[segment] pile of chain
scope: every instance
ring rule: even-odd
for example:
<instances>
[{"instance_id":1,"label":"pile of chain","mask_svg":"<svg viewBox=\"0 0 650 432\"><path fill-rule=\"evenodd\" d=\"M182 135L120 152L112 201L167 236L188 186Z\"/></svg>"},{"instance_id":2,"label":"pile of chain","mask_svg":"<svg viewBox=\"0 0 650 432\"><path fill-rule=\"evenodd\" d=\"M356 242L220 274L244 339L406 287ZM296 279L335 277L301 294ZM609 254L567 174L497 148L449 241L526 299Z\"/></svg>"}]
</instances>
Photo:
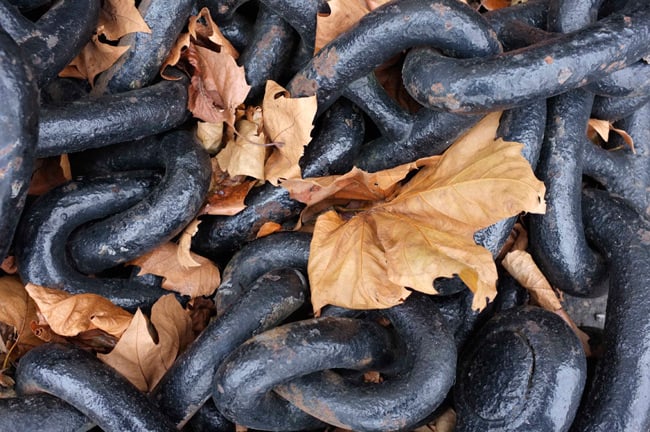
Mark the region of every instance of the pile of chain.
<instances>
[{"instance_id":1,"label":"pile of chain","mask_svg":"<svg viewBox=\"0 0 650 432\"><path fill-rule=\"evenodd\" d=\"M413 293L403 304L386 310L358 312L328 306L319 318L311 318L306 270L311 237L308 233L285 232L254 239L263 223L293 221L304 206L290 198L287 190L267 185L253 189L243 211L234 216L206 216L193 240L192 249L226 265L216 294L217 316L179 358L150 394L145 394L91 354L70 345L44 344L21 357L16 372L16 398L0 400L0 430L39 431L86 430L98 426L104 431L234 430L235 424L260 431L323 430L331 426L358 431L411 430L432 420L451 406L457 414L457 431L641 431L650 429L650 297L650 105L650 6L646 0L535 0L483 14L457 0L394 0L376 9L313 55L317 14L328 9L320 0L142 0L138 5L153 34L136 34L119 64L98 76L94 90L56 75L93 35L101 9L101 0L0 0L0 127L0 254L14 250L22 281L78 293L96 293L129 310L148 307L164 293L159 276L111 273L112 269L177 236L197 214L208 193L211 171L209 156L189 131L187 78L178 70L178 81L160 81L158 71L189 16L206 6L222 31L240 51L253 101L259 100L265 82L271 78L285 84L293 97L317 95L318 117L313 140L301 162L304 177L344 173L354 166L373 172L441 152L489 112L504 110L498 136L525 144L523 153L547 188L547 213L528 216L531 252L553 286L572 296L597 297L608 292L606 324L600 336L603 353L591 369L578 338L559 316L528 304L524 289L507 276L500 279L497 299L481 314L471 311L472 294L456 279L436 281L439 297ZM24 206L35 159L69 153L75 179ZM395 55L406 52L401 75L408 94L423 107L415 113L405 110L387 95L372 71ZM611 151L591 144L585 133L590 116L613 122L633 136L636 148ZM478 232L475 239L497 256L515 223L514 217ZM381 380L368 380L370 371Z\"/></svg>"}]
</instances>

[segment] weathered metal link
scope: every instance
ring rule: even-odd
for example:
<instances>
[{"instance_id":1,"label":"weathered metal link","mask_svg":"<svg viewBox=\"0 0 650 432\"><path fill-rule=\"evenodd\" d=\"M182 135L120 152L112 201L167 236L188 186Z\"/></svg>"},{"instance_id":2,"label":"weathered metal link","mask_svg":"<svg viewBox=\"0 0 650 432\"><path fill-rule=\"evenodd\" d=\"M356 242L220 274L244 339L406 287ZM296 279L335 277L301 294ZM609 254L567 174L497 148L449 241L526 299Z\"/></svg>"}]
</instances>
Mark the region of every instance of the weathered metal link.
<instances>
[{"instance_id":1,"label":"weathered metal link","mask_svg":"<svg viewBox=\"0 0 650 432\"><path fill-rule=\"evenodd\" d=\"M0 398L0 429L4 432L53 432L86 431L94 428L94 423L78 410L59 398L46 394L37 394L28 396L11 398Z\"/></svg>"},{"instance_id":2,"label":"weathered metal link","mask_svg":"<svg viewBox=\"0 0 650 432\"><path fill-rule=\"evenodd\" d=\"M650 10L645 2L640 0L630 0L626 8L607 17L585 28L554 39L550 42L533 45L526 48L486 59L477 58L457 59L443 56L430 48L419 48L410 51L404 64L403 76L407 91L420 103L430 108L454 112L481 112L499 110L520 105L532 100L550 97L600 79L613 72L636 62L650 52L647 40L650 33Z\"/></svg>"},{"instance_id":3,"label":"weathered metal link","mask_svg":"<svg viewBox=\"0 0 650 432\"><path fill-rule=\"evenodd\" d=\"M173 238L195 217L203 203L208 191L211 173L209 156L191 134L181 131L167 133L163 138L154 138L111 146L80 157L79 162L83 164L83 170L88 174L100 172L106 175L126 170L165 169L162 179L149 195L127 210L86 227L79 229L69 240L69 250L72 259L81 272L95 273L128 261Z\"/></svg>"},{"instance_id":4,"label":"weathered metal link","mask_svg":"<svg viewBox=\"0 0 650 432\"><path fill-rule=\"evenodd\" d=\"M639 61L623 69L616 71L602 79L586 86L587 89L600 96L611 97L634 97L646 95L650 94L650 65L644 61Z\"/></svg>"},{"instance_id":5,"label":"weathered metal link","mask_svg":"<svg viewBox=\"0 0 650 432\"><path fill-rule=\"evenodd\" d=\"M210 397L215 372L225 357L250 337L279 324L304 304L307 294L307 283L301 273L293 269L280 269L267 272L252 283L235 303L218 318L211 323L175 362L152 392L151 397L166 414L177 426L182 427L192 416Z\"/></svg>"},{"instance_id":6,"label":"weathered metal link","mask_svg":"<svg viewBox=\"0 0 650 432\"><path fill-rule=\"evenodd\" d=\"M559 289L572 295L598 297L606 291L606 270L602 258L591 250L584 236L580 196L582 185L583 160L586 128L593 102L594 96L585 90L577 89L557 96L549 100L547 128L537 173L547 187L547 207L545 215L532 215L530 221L531 253L551 284ZM574 2L567 0L551 0L549 14L550 30L563 31L575 31L595 18L595 11L602 0L592 0L584 2Z\"/></svg>"},{"instance_id":7,"label":"weathered metal link","mask_svg":"<svg viewBox=\"0 0 650 432\"><path fill-rule=\"evenodd\" d=\"M260 227L269 220L281 224L295 219L303 208L303 204L290 198L287 189L275 187L269 184L250 190L245 200L246 208L234 216L205 216L197 233L193 238L192 247L200 253L218 262L226 261L246 242L254 239ZM362 143L364 134L363 118L359 110L347 101L342 101L330 108L317 125L318 131L306 150L301 162L303 178L344 173L352 167L352 162Z\"/></svg>"},{"instance_id":8,"label":"weathered metal link","mask_svg":"<svg viewBox=\"0 0 650 432\"><path fill-rule=\"evenodd\" d=\"M34 163L34 156L38 132L38 91L32 78L32 74L24 59L23 54L12 38L0 28L0 87L0 92L5 100L0 106L0 124L2 128L0 135L0 170L2 177L0 184L0 256L4 257L9 248L24 206Z\"/></svg>"},{"instance_id":9,"label":"weathered metal link","mask_svg":"<svg viewBox=\"0 0 650 432\"><path fill-rule=\"evenodd\" d=\"M22 49L25 57L32 67L39 86L43 86L57 75L77 54L90 39L96 27L100 10L100 0L61 0L57 2L35 23L22 16L18 10L3 0L0 4L0 27L5 29Z\"/></svg>"},{"instance_id":10,"label":"weathered metal link","mask_svg":"<svg viewBox=\"0 0 650 432\"><path fill-rule=\"evenodd\" d=\"M288 267L297 269L306 273L310 247L311 235L307 233L293 232L279 232L253 241L243 246L230 260L222 272L221 283L214 296L217 309L217 316L221 316L225 312L230 309L241 296L246 288L259 277L276 268Z\"/></svg>"},{"instance_id":11,"label":"weathered metal link","mask_svg":"<svg viewBox=\"0 0 650 432\"><path fill-rule=\"evenodd\" d=\"M31 350L21 358L16 373L16 389L19 394L26 395L42 393L48 393L61 399L78 409L106 432L141 431L176 431L173 425L149 400L121 375L92 354L70 345L54 344L46 344Z\"/></svg>"},{"instance_id":12,"label":"weathered metal link","mask_svg":"<svg viewBox=\"0 0 650 432\"><path fill-rule=\"evenodd\" d=\"M613 194L624 198L630 206L634 208L637 213L646 217L650 217L650 104L647 104L632 115L616 124L633 136L635 141L635 153L623 142L612 140L622 148L617 151L609 151L590 143L585 143L584 173L596 180L604 186Z\"/></svg>"},{"instance_id":13,"label":"weathered metal link","mask_svg":"<svg viewBox=\"0 0 650 432\"><path fill-rule=\"evenodd\" d=\"M586 362L580 341L565 322L554 313L535 307L524 307L511 309L496 315L466 344L466 349L461 355L454 392L455 407L458 413L457 432L480 432L498 431L502 432L529 431L561 432L568 430L578 408L586 377Z\"/></svg>"},{"instance_id":14,"label":"weathered metal link","mask_svg":"<svg viewBox=\"0 0 650 432\"><path fill-rule=\"evenodd\" d=\"M592 117L613 122L629 116L650 101L650 93L641 96L631 97L601 97L597 96L594 100L594 104L592 110Z\"/></svg>"},{"instance_id":15,"label":"weathered metal link","mask_svg":"<svg viewBox=\"0 0 650 432\"><path fill-rule=\"evenodd\" d=\"M650 242L650 222L638 215L621 200L596 190L585 190L583 197L584 220L588 237L607 258L610 275L610 285L604 334L605 351L598 363L594 380L585 396L571 431L609 431L616 432L638 430L648 430L650 426L650 400L647 383L650 379L647 364L650 358L650 340L647 330L650 325L650 303L646 294L650 281Z\"/></svg>"},{"instance_id":16,"label":"weathered metal link","mask_svg":"<svg viewBox=\"0 0 650 432\"><path fill-rule=\"evenodd\" d=\"M15 254L22 282L62 289L74 294L81 293L94 293L104 296L117 305L132 310L138 307L148 307L160 297L168 292L156 286L141 282L137 279L94 278L79 272L73 265L66 251L66 245L69 237L74 230L85 223L123 211L143 199L150 191L153 184L150 178L119 175L114 174L108 179L87 180L80 182L71 182L57 188L38 198L23 215L16 238Z\"/></svg>"},{"instance_id":17,"label":"weathered metal link","mask_svg":"<svg viewBox=\"0 0 650 432\"><path fill-rule=\"evenodd\" d=\"M340 96L346 86L371 72L375 68L403 50L415 46L430 45L443 50L448 54L463 57L494 55L500 51L500 46L493 31L482 17L466 5L454 0L439 0L433 3L416 0L403 0L383 5L363 17L352 31L345 32L320 50L303 70L294 76L288 85L288 90L295 96L317 95L320 113Z\"/></svg>"},{"instance_id":18,"label":"weathered metal link","mask_svg":"<svg viewBox=\"0 0 650 432\"><path fill-rule=\"evenodd\" d=\"M110 68L98 76L92 94L118 93L147 86L157 77L160 68L180 33L186 24L186 16L188 18L196 0L173 0L161 1L147 0L140 2L138 9L151 29L151 33L138 32L127 34L121 38L120 44L130 46L129 50Z\"/></svg>"},{"instance_id":19,"label":"weathered metal link","mask_svg":"<svg viewBox=\"0 0 650 432\"><path fill-rule=\"evenodd\" d=\"M178 126L188 119L187 102L187 90L188 80L183 79L178 81L164 81L146 88L95 98L86 98L53 106L41 106L38 143L36 153L38 157L45 157L80 151L141 138L163 132Z\"/></svg>"},{"instance_id":20,"label":"weathered metal link","mask_svg":"<svg viewBox=\"0 0 650 432\"><path fill-rule=\"evenodd\" d=\"M399 367L383 374L384 382L374 385L359 385L330 370L295 378L273 389L276 393L310 415L343 428L361 431L409 430L435 410L442 402L453 384L456 365L456 349L453 337L447 329L445 321L429 298L418 293L414 293L402 304L380 312L392 323L403 351L398 359Z\"/></svg>"},{"instance_id":21,"label":"weathered metal link","mask_svg":"<svg viewBox=\"0 0 650 432\"><path fill-rule=\"evenodd\" d=\"M290 380L294 377L307 375L329 369L375 370L384 367L392 361L396 353L390 332L375 323L351 318L324 317L287 324L265 332L248 340L227 357L217 371L213 395L217 408L233 422L257 429L284 431L310 429L326 425L306 414L300 409L271 392L274 387ZM321 413L320 418L331 424L325 416ZM264 367L272 363L274 367Z\"/></svg>"},{"instance_id":22,"label":"weathered metal link","mask_svg":"<svg viewBox=\"0 0 650 432\"><path fill-rule=\"evenodd\" d=\"M241 54L239 61L244 67L246 76L246 81L251 87L247 100L254 103L259 103L264 93L266 81L270 79L277 81L285 81L283 74L294 48L295 34L291 26L282 18L261 3L258 13L252 38L247 47Z\"/></svg>"}]
</instances>

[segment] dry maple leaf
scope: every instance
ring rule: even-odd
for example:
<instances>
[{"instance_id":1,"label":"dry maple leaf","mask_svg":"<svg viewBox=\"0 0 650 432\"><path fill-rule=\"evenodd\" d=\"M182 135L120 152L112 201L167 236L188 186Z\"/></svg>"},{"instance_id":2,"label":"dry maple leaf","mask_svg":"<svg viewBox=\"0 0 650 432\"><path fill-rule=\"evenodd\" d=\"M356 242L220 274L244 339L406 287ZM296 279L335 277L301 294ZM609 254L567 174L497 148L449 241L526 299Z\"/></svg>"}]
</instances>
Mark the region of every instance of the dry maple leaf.
<instances>
[{"instance_id":1,"label":"dry maple leaf","mask_svg":"<svg viewBox=\"0 0 650 432\"><path fill-rule=\"evenodd\" d=\"M138 275L147 274L154 274L164 278L162 285L163 288L193 297L208 295L212 294L219 285L220 281L219 269L208 259L190 252L192 259L201 265L189 268L183 266L178 258L177 245L172 242L168 242L154 249L148 253L129 262L128 264L140 267Z\"/></svg>"},{"instance_id":2,"label":"dry maple leaf","mask_svg":"<svg viewBox=\"0 0 650 432\"><path fill-rule=\"evenodd\" d=\"M172 294L161 297L152 307L151 316L151 323L155 330L155 337L151 334L149 322L142 312L138 308L131 323L113 349L109 354L98 354L100 360L112 367L124 376L141 391L148 392L154 387L171 366L178 354L192 340L192 323L188 312L182 308Z\"/></svg>"},{"instance_id":3,"label":"dry maple leaf","mask_svg":"<svg viewBox=\"0 0 650 432\"><path fill-rule=\"evenodd\" d=\"M211 158L212 172L212 177L206 204L199 213L200 216L204 214L230 216L238 213L246 208L245 199L249 191L257 184L257 180L250 180L245 176L236 176L232 177L226 172L221 169L217 158Z\"/></svg>"},{"instance_id":4,"label":"dry maple leaf","mask_svg":"<svg viewBox=\"0 0 650 432\"><path fill-rule=\"evenodd\" d=\"M267 152L266 139L264 132L260 131L259 124L246 118L237 121L236 125L237 135L230 140L221 151L216 156L220 169L227 172L231 177L240 176L248 176L260 180L264 180L265 166L265 161Z\"/></svg>"},{"instance_id":5,"label":"dry maple leaf","mask_svg":"<svg viewBox=\"0 0 650 432\"><path fill-rule=\"evenodd\" d=\"M23 352L30 348L42 344L41 340L32 333L30 325L32 321L37 320L36 304L29 296L23 284L17 277L11 276L0 277L0 310L0 322L7 324L13 327L17 335L16 342L23 347Z\"/></svg>"},{"instance_id":6,"label":"dry maple leaf","mask_svg":"<svg viewBox=\"0 0 650 432\"><path fill-rule=\"evenodd\" d=\"M191 37L200 44L207 47L214 46L219 50L226 53L235 59L239 58L239 53L230 42L227 38L225 38L216 24L212 19L208 8L204 7L200 10L198 15L190 17L188 25L188 32Z\"/></svg>"},{"instance_id":7,"label":"dry maple leaf","mask_svg":"<svg viewBox=\"0 0 650 432\"><path fill-rule=\"evenodd\" d=\"M499 116L498 112L488 116L453 145L431 165L423 167L405 184L399 186L394 195L345 220L333 212L326 213L317 219L310 251L308 269L314 309L330 304L355 309L382 308L396 305L409 295L406 287L427 293L436 293L432 283L435 278L458 275L474 293L473 309L483 309L496 294L497 271L490 252L475 244L473 237L476 231L522 211L541 213L545 211L543 183L536 179L529 164L521 154L522 144L495 139Z\"/></svg>"},{"instance_id":8,"label":"dry maple leaf","mask_svg":"<svg viewBox=\"0 0 650 432\"><path fill-rule=\"evenodd\" d=\"M330 0L326 3L331 11L328 13L318 13L316 20L316 27L315 46L314 53L317 53L321 48L354 25L365 15L371 10L365 0Z\"/></svg>"},{"instance_id":9,"label":"dry maple leaf","mask_svg":"<svg viewBox=\"0 0 650 432\"><path fill-rule=\"evenodd\" d=\"M266 180L277 186L279 179L300 178L301 172L298 162L304 153L304 148L311 140L311 131L313 127L313 122L317 109L317 103L316 96L291 98L286 90L274 81L267 80L263 102L264 129L268 138L275 146L264 167Z\"/></svg>"},{"instance_id":10,"label":"dry maple leaf","mask_svg":"<svg viewBox=\"0 0 650 432\"><path fill-rule=\"evenodd\" d=\"M59 74L60 77L65 77L86 79L92 86L97 75L111 67L130 47L128 46L115 46L101 42L97 34L94 34L91 40L80 52Z\"/></svg>"},{"instance_id":11,"label":"dry maple leaf","mask_svg":"<svg viewBox=\"0 0 650 432\"><path fill-rule=\"evenodd\" d=\"M108 40L116 41L126 34L137 32L151 33L151 29L144 20L137 8L134 0L104 0L100 14L98 26L101 30L97 32L104 35Z\"/></svg>"},{"instance_id":12,"label":"dry maple leaf","mask_svg":"<svg viewBox=\"0 0 650 432\"><path fill-rule=\"evenodd\" d=\"M588 122L587 136L594 141L596 133L605 142L609 142L609 132L612 131L620 135L625 142L631 149L632 153L636 154L633 138L628 133L621 129L615 128L610 121L591 118Z\"/></svg>"},{"instance_id":13,"label":"dry maple leaf","mask_svg":"<svg viewBox=\"0 0 650 432\"><path fill-rule=\"evenodd\" d=\"M233 126L235 120L235 111L238 106L243 103L251 88L246 82L244 68L239 66L231 55L224 51L218 52L190 43L189 47L183 52L187 60L194 69L188 95L188 108L194 116L207 122L214 123L225 122Z\"/></svg>"},{"instance_id":14,"label":"dry maple leaf","mask_svg":"<svg viewBox=\"0 0 650 432\"><path fill-rule=\"evenodd\" d=\"M202 220L194 219L184 230L181 234L178 242L177 253L177 259L180 265L185 268L195 267L199 267L202 265L193 258L190 250L192 237L198 232L198 227Z\"/></svg>"},{"instance_id":15,"label":"dry maple leaf","mask_svg":"<svg viewBox=\"0 0 650 432\"><path fill-rule=\"evenodd\" d=\"M24 287L36 304L38 309L54 332L62 336L75 336L82 332L97 328L115 336L119 337L129 325L132 315L123 309L113 304L105 298L94 294L81 294L73 295L63 291L44 287L32 284L28 284Z\"/></svg>"},{"instance_id":16,"label":"dry maple leaf","mask_svg":"<svg viewBox=\"0 0 650 432\"><path fill-rule=\"evenodd\" d=\"M224 122L217 123L199 122L197 123L197 128L196 135L204 149L211 154L216 154L222 147L222 143L224 132Z\"/></svg>"}]
</instances>

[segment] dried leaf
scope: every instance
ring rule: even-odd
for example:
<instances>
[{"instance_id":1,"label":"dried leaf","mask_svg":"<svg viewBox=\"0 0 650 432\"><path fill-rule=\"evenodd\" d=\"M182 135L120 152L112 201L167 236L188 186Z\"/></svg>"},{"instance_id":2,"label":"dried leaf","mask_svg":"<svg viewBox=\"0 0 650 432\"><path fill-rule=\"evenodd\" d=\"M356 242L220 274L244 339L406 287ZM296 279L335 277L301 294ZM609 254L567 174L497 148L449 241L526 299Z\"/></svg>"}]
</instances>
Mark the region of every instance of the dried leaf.
<instances>
[{"instance_id":1,"label":"dried leaf","mask_svg":"<svg viewBox=\"0 0 650 432\"><path fill-rule=\"evenodd\" d=\"M66 77L86 79L92 86L97 75L111 67L130 47L128 46L115 46L101 42L98 38L98 34L94 34L91 40L80 52L59 74L60 77Z\"/></svg>"},{"instance_id":2,"label":"dried leaf","mask_svg":"<svg viewBox=\"0 0 650 432\"><path fill-rule=\"evenodd\" d=\"M490 11L503 8L508 7L512 4L510 0L481 0L481 6L482 6L489 11Z\"/></svg>"},{"instance_id":3,"label":"dried leaf","mask_svg":"<svg viewBox=\"0 0 650 432\"><path fill-rule=\"evenodd\" d=\"M83 294L73 295L63 291L40 286L29 283L24 287L36 304L40 312L54 332L62 336L75 336L82 332L97 328L117 337L121 335L129 325L132 317L130 313L115 305L105 298L94 294Z\"/></svg>"},{"instance_id":4,"label":"dried leaf","mask_svg":"<svg viewBox=\"0 0 650 432\"><path fill-rule=\"evenodd\" d=\"M15 256L11 255L7 256L7 258L6 256L0 265L0 269L6 273L12 275L16 273L17 273L18 269L17 268Z\"/></svg>"},{"instance_id":5,"label":"dried leaf","mask_svg":"<svg viewBox=\"0 0 650 432\"><path fill-rule=\"evenodd\" d=\"M457 416L455 412L452 408L449 408L444 412L432 422L426 425L419 427L412 432L452 432L456 430Z\"/></svg>"},{"instance_id":6,"label":"dried leaf","mask_svg":"<svg viewBox=\"0 0 650 432\"><path fill-rule=\"evenodd\" d=\"M102 34L109 40L116 41L128 33L138 32L151 33L151 29L143 19L135 4L135 0L107 0L102 3L98 26L99 29L97 33Z\"/></svg>"},{"instance_id":7,"label":"dried leaf","mask_svg":"<svg viewBox=\"0 0 650 432\"><path fill-rule=\"evenodd\" d=\"M206 151L211 154L216 154L221 149L223 136L224 126L223 122L218 123L198 122L197 127L197 138Z\"/></svg>"},{"instance_id":8,"label":"dried leaf","mask_svg":"<svg viewBox=\"0 0 650 432\"><path fill-rule=\"evenodd\" d=\"M371 10L365 0L329 0L327 3L330 10L329 14L318 13L316 21L315 53L321 50L320 49L339 35L352 27L365 15Z\"/></svg>"},{"instance_id":9,"label":"dried leaf","mask_svg":"<svg viewBox=\"0 0 650 432\"><path fill-rule=\"evenodd\" d=\"M237 65L235 59L225 51L217 52L196 45L192 42L184 53L188 61L194 68L188 95L188 108L194 116L207 122L214 123L224 122L233 125L235 121L235 111L238 106L243 103L251 88L246 82L244 68Z\"/></svg>"},{"instance_id":10,"label":"dried leaf","mask_svg":"<svg viewBox=\"0 0 650 432\"><path fill-rule=\"evenodd\" d=\"M605 142L609 142L609 132L612 131L620 135L625 142L631 149L632 153L636 154L633 138L628 133L621 129L615 128L611 121L591 118L588 122L587 136L592 140L594 140L596 133Z\"/></svg>"},{"instance_id":11,"label":"dried leaf","mask_svg":"<svg viewBox=\"0 0 650 432\"><path fill-rule=\"evenodd\" d=\"M67 182L68 180L60 157L56 156L42 159L37 159L35 169L32 175L29 187L28 194L33 195L41 195L58 186Z\"/></svg>"},{"instance_id":12,"label":"dried leaf","mask_svg":"<svg viewBox=\"0 0 650 432\"><path fill-rule=\"evenodd\" d=\"M169 241L146 254L129 262L130 265L134 265L142 268L137 275L148 274L154 274L164 278L162 285L163 288L193 297L208 295L212 294L220 283L220 276L218 268L208 259L190 252L192 259L199 263L199 267L186 268L178 261L177 245Z\"/></svg>"},{"instance_id":13,"label":"dried leaf","mask_svg":"<svg viewBox=\"0 0 650 432\"><path fill-rule=\"evenodd\" d=\"M199 213L199 215L207 214L229 216L236 214L246 208L245 199L248 193L258 182L254 180L250 180L245 176L236 176L232 177L220 168L217 158L212 158L212 175L211 184L205 207Z\"/></svg>"},{"instance_id":14,"label":"dried leaf","mask_svg":"<svg viewBox=\"0 0 650 432\"><path fill-rule=\"evenodd\" d=\"M24 347L20 350L23 352L32 347L40 345L41 341L32 333L30 326L31 321L37 319L36 305L28 294L19 278L12 276L4 276L0 278L0 311L0 322L10 325L14 328L17 336L16 340L18 344Z\"/></svg>"},{"instance_id":15,"label":"dried leaf","mask_svg":"<svg viewBox=\"0 0 650 432\"><path fill-rule=\"evenodd\" d=\"M263 101L264 127L267 136L275 146L264 167L266 180L277 186L279 179L301 178L301 171L298 163L304 152L304 148L311 140L311 131L313 127L313 122L317 109L317 101L315 96L296 98L291 98L285 89L273 81L268 80L266 84L265 93Z\"/></svg>"},{"instance_id":16,"label":"dried leaf","mask_svg":"<svg viewBox=\"0 0 650 432\"><path fill-rule=\"evenodd\" d=\"M168 66L174 66L178 64L182 57L184 51L190 44L190 37L189 33L182 33L178 38L175 43L172 47L166 59L164 60L160 69L160 73L163 78L169 80L177 80L182 79L178 76L167 75L165 72Z\"/></svg>"},{"instance_id":17,"label":"dried leaf","mask_svg":"<svg viewBox=\"0 0 650 432\"><path fill-rule=\"evenodd\" d=\"M405 184L399 186L394 195L353 216L347 222L332 211L317 218L308 267L314 310L329 304L355 309L383 308L398 304L410 294L405 287L433 294L433 278L458 275L474 293L473 309L482 309L496 294L496 268L489 251L475 244L473 236L476 231L522 211L538 213L545 211L543 183L536 179L528 163L521 154L522 145L494 139L500 115L491 114L452 146L433 164L422 168Z\"/></svg>"},{"instance_id":18,"label":"dried leaf","mask_svg":"<svg viewBox=\"0 0 650 432\"><path fill-rule=\"evenodd\" d=\"M101 360L115 369L123 375L140 390L146 392L151 390L155 386L172 364L178 354L192 339L191 320L187 311L183 309L173 295L162 296L152 307L151 320L155 333L151 334L147 318L138 310L134 316L131 324L110 353L97 355Z\"/></svg>"},{"instance_id":19,"label":"dried leaf","mask_svg":"<svg viewBox=\"0 0 650 432\"><path fill-rule=\"evenodd\" d=\"M196 337L208 326L211 317L216 315L216 307L214 302L212 299L204 297L198 297L191 300L188 305L190 316L192 323L192 331Z\"/></svg>"},{"instance_id":20,"label":"dried leaf","mask_svg":"<svg viewBox=\"0 0 650 432\"><path fill-rule=\"evenodd\" d=\"M189 21L188 28L189 35L197 42L209 48L208 41L215 45L220 51L226 53L235 59L239 58L239 53L230 42L227 38L225 38L216 24L212 19L208 7L203 7L197 16L192 16Z\"/></svg>"},{"instance_id":21,"label":"dried leaf","mask_svg":"<svg viewBox=\"0 0 650 432\"><path fill-rule=\"evenodd\" d=\"M201 220L195 219L186 227L179 238L177 252L177 258L181 266L185 268L196 267L200 267L201 264L194 259L190 251L192 237L197 233L199 224L201 223Z\"/></svg>"},{"instance_id":22,"label":"dried leaf","mask_svg":"<svg viewBox=\"0 0 650 432\"><path fill-rule=\"evenodd\" d=\"M228 173L231 177L240 176L249 176L260 180L264 180L264 164L267 150L265 132L260 132L258 124L247 119L241 119L236 123L237 135L234 139L229 141L224 148L216 157L220 168Z\"/></svg>"},{"instance_id":23,"label":"dried leaf","mask_svg":"<svg viewBox=\"0 0 650 432\"><path fill-rule=\"evenodd\" d=\"M282 230L282 225L279 224L275 222L269 221L267 221L261 226L256 235L256 238L259 238L267 236L271 234L279 231Z\"/></svg>"}]
</instances>

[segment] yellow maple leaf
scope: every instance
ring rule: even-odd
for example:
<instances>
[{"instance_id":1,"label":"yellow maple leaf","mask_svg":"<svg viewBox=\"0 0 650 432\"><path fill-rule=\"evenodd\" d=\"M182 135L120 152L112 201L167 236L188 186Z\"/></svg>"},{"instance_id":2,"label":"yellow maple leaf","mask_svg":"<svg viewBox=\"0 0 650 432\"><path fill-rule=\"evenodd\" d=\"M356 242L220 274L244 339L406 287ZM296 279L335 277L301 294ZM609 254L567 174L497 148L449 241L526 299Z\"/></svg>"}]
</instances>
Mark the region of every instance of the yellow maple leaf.
<instances>
[{"instance_id":1,"label":"yellow maple leaf","mask_svg":"<svg viewBox=\"0 0 650 432\"><path fill-rule=\"evenodd\" d=\"M180 262L176 244L169 242L163 244L144 255L127 263L141 268L138 274L152 274L164 277L162 287L191 297L203 296L212 294L220 283L220 276L218 268L208 259L190 252L190 257L200 266L188 267Z\"/></svg>"},{"instance_id":2,"label":"yellow maple leaf","mask_svg":"<svg viewBox=\"0 0 650 432\"><path fill-rule=\"evenodd\" d=\"M136 311L132 321L112 351L108 354L98 354L100 360L117 370L139 389L145 392L150 391L158 382L173 363L179 353L191 340L192 336L190 316L172 295L162 296L152 307L151 316L151 324L155 329L157 335L155 339L151 334L148 320L140 310Z\"/></svg>"},{"instance_id":3,"label":"yellow maple leaf","mask_svg":"<svg viewBox=\"0 0 650 432\"><path fill-rule=\"evenodd\" d=\"M453 145L432 164L421 168L406 184L399 186L393 195L384 200L373 203L372 207L353 216L347 222L333 212L319 216L316 222L309 260L309 274L314 310L330 304L356 309L379 308L396 305L408 295L406 287L428 293L435 293L432 283L435 278L458 275L475 294L472 308L481 310L496 294L496 268L489 252L474 243L473 235L478 230L522 211L541 213L545 211L543 183L536 179L529 164L521 154L522 144L495 139L499 112L488 116Z\"/></svg>"},{"instance_id":4,"label":"yellow maple leaf","mask_svg":"<svg viewBox=\"0 0 650 432\"><path fill-rule=\"evenodd\" d=\"M24 287L36 304L39 310L53 331L57 334L63 336L75 336L84 331L95 329L99 329L118 337L123 333L130 323L132 315L128 312L112 303L107 299L95 294L81 294L73 295L63 291L40 286L29 283Z\"/></svg>"},{"instance_id":5,"label":"yellow maple leaf","mask_svg":"<svg viewBox=\"0 0 650 432\"><path fill-rule=\"evenodd\" d=\"M311 140L311 131L313 127L313 122L317 109L317 103L316 96L295 98L291 98L286 90L274 81L267 80L262 109L264 118L263 123L266 136L275 146L264 167L266 180L277 186L279 179L296 178L301 177L301 171L298 163L304 152L304 148Z\"/></svg>"}]
</instances>

